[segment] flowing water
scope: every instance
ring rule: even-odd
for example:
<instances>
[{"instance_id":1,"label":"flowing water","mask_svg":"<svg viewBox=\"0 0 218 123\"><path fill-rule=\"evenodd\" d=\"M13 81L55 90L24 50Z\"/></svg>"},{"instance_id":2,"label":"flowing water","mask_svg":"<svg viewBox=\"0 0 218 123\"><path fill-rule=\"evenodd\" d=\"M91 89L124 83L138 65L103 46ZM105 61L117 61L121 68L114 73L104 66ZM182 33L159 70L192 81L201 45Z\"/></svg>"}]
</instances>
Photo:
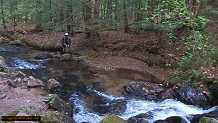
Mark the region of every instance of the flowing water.
<instances>
[{"instance_id":1,"label":"flowing water","mask_svg":"<svg viewBox=\"0 0 218 123\"><path fill-rule=\"evenodd\" d=\"M114 96L98 90L102 90L98 82L95 82L98 78L88 67L76 61L65 61L48 59L46 60L37 60L32 57L38 54L43 52L33 50L29 48L25 47L21 47L13 46L6 44L0 44L0 56L5 57L8 62L11 66L16 68L22 71L27 74L46 81L51 78L54 78L61 82L61 88L51 92L53 93L57 93L61 98L74 104L73 114L73 118L76 122L80 123L84 122L91 123L97 123L105 116L111 113L110 108L105 107L116 106L120 109L123 109L123 112L119 112L117 115L126 120L131 117L135 116L139 114L146 113L150 115L144 120L151 123L157 120L163 120L169 117L174 116L179 116L185 119L189 123L189 119L192 117L190 115L207 113L214 110L216 107L206 110L202 108L191 105L186 105L178 101L171 99L166 100L161 102L150 101L120 96Z\"/></svg>"}]
</instances>

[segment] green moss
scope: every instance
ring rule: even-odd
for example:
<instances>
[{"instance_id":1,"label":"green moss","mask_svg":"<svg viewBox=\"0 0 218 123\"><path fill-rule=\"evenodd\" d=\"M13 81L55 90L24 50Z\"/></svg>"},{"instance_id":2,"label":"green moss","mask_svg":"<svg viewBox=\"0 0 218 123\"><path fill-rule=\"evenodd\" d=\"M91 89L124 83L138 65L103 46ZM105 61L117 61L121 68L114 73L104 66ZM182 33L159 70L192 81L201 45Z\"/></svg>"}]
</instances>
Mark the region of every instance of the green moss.
<instances>
[{"instance_id":1,"label":"green moss","mask_svg":"<svg viewBox=\"0 0 218 123\"><path fill-rule=\"evenodd\" d=\"M21 110L16 110L12 112L8 114L6 115L8 116L16 116L20 111Z\"/></svg>"},{"instance_id":2,"label":"green moss","mask_svg":"<svg viewBox=\"0 0 218 123\"><path fill-rule=\"evenodd\" d=\"M202 117L201 119L200 117L199 123L218 123L218 120L214 118L206 117Z\"/></svg>"},{"instance_id":3,"label":"green moss","mask_svg":"<svg viewBox=\"0 0 218 123\"><path fill-rule=\"evenodd\" d=\"M21 41L24 42L27 46L32 47L36 49L42 50L53 51L61 51L62 50L61 46L50 44L52 45L48 44L44 44L37 42L29 41L25 40Z\"/></svg>"},{"instance_id":4,"label":"green moss","mask_svg":"<svg viewBox=\"0 0 218 123\"><path fill-rule=\"evenodd\" d=\"M112 114L110 115L105 117L99 122L102 123L128 123L126 121L119 117L114 114Z\"/></svg>"},{"instance_id":5,"label":"green moss","mask_svg":"<svg viewBox=\"0 0 218 123\"><path fill-rule=\"evenodd\" d=\"M173 85L178 84L176 83L180 83L184 80L188 80L186 79L188 78L192 75L189 71L188 73L182 74L174 77L170 79L170 83Z\"/></svg>"}]
</instances>

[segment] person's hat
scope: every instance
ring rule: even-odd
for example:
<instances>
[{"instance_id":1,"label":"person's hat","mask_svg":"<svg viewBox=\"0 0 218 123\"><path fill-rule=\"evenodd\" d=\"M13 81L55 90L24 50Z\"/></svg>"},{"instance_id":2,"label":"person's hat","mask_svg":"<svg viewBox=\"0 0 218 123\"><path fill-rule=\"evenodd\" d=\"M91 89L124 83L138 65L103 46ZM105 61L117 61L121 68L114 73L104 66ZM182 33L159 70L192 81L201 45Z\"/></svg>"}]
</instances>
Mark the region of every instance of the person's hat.
<instances>
[{"instance_id":1,"label":"person's hat","mask_svg":"<svg viewBox=\"0 0 218 123\"><path fill-rule=\"evenodd\" d=\"M65 33L65 36L69 36L69 34L67 33Z\"/></svg>"}]
</instances>

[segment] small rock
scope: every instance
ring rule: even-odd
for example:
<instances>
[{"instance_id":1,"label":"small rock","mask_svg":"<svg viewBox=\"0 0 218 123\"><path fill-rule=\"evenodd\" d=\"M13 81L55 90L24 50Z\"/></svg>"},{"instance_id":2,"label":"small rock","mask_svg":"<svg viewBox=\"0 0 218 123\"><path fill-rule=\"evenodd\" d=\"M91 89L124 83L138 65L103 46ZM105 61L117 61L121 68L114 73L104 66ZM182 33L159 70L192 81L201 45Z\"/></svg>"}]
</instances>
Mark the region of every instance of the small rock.
<instances>
[{"instance_id":1,"label":"small rock","mask_svg":"<svg viewBox=\"0 0 218 123\"><path fill-rule=\"evenodd\" d=\"M201 88L204 88L204 85L202 84L198 86Z\"/></svg>"},{"instance_id":2,"label":"small rock","mask_svg":"<svg viewBox=\"0 0 218 123\"><path fill-rule=\"evenodd\" d=\"M8 77L9 76L8 73L2 72L0 72L0 76L3 77Z\"/></svg>"},{"instance_id":3,"label":"small rock","mask_svg":"<svg viewBox=\"0 0 218 123\"><path fill-rule=\"evenodd\" d=\"M4 68L3 69L7 67L7 65L4 57L0 56L0 68Z\"/></svg>"},{"instance_id":4,"label":"small rock","mask_svg":"<svg viewBox=\"0 0 218 123\"><path fill-rule=\"evenodd\" d=\"M48 80L47 85L47 86L49 90L54 89L61 85L58 81L53 78L52 78Z\"/></svg>"},{"instance_id":5,"label":"small rock","mask_svg":"<svg viewBox=\"0 0 218 123\"><path fill-rule=\"evenodd\" d=\"M18 40L14 40L16 41L10 41L9 44L14 45L22 45L22 41Z\"/></svg>"},{"instance_id":6,"label":"small rock","mask_svg":"<svg viewBox=\"0 0 218 123\"><path fill-rule=\"evenodd\" d=\"M71 60L72 58L71 54L63 54L61 59L64 60Z\"/></svg>"},{"instance_id":7,"label":"small rock","mask_svg":"<svg viewBox=\"0 0 218 123\"><path fill-rule=\"evenodd\" d=\"M14 81L9 79L7 82L9 86L14 87L12 88L16 88L17 87Z\"/></svg>"},{"instance_id":8,"label":"small rock","mask_svg":"<svg viewBox=\"0 0 218 123\"><path fill-rule=\"evenodd\" d=\"M0 99L2 99L6 98L6 94L0 94Z\"/></svg>"},{"instance_id":9,"label":"small rock","mask_svg":"<svg viewBox=\"0 0 218 123\"><path fill-rule=\"evenodd\" d=\"M27 87L37 87L42 86L43 82L42 81L37 79L32 76L31 75L28 79L27 77Z\"/></svg>"}]
</instances>

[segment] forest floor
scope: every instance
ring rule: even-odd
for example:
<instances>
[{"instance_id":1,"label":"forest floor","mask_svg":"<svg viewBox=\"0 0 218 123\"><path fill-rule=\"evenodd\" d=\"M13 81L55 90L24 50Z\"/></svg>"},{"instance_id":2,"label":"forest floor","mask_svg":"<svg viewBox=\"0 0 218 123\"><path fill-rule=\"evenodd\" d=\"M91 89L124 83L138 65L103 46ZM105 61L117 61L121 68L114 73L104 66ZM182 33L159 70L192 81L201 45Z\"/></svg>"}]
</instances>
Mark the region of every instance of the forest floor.
<instances>
[{"instance_id":1,"label":"forest floor","mask_svg":"<svg viewBox=\"0 0 218 123\"><path fill-rule=\"evenodd\" d=\"M72 41L71 49L78 54L87 56L89 57L83 61L94 67L100 68L108 71L113 70L117 68L123 68L151 74L158 78L161 81L165 81L175 73L173 73L174 69L173 68L179 61L168 54L179 54L175 49L181 45L179 44L170 44L169 40L165 37L161 37L153 31L141 31L140 34L125 33L118 31L102 31L104 32L99 32L100 36L96 36L94 39L98 50L93 50L91 46L90 39L85 38L85 34L81 33L77 34L73 37L71 37ZM63 36L65 32L42 31L44 32L33 33L29 33L25 34L25 40L29 40L36 43L47 45L53 45L60 46L60 40Z\"/></svg>"}]
</instances>

